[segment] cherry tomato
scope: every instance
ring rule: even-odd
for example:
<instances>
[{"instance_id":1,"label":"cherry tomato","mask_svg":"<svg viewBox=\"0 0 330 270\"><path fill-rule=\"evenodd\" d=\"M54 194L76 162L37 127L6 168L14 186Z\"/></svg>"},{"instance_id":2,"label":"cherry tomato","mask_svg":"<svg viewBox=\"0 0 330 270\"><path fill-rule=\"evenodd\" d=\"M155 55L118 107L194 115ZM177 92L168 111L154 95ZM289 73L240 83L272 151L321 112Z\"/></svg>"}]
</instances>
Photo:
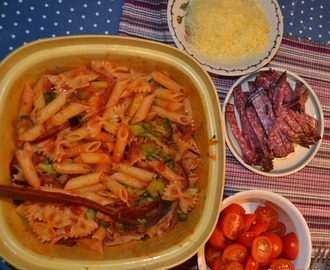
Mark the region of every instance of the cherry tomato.
<instances>
[{"instance_id":1,"label":"cherry tomato","mask_svg":"<svg viewBox=\"0 0 330 270\"><path fill-rule=\"evenodd\" d=\"M256 214L252 213L250 214L245 214L243 215L244 221L244 226L243 231L248 231L253 223L255 222L256 218Z\"/></svg>"},{"instance_id":2,"label":"cherry tomato","mask_svg":"<svg viewBox=\"0 0 330 270\"><path fill-rule=\"evenodd\" d=\"M268 260L264 262L260 262L259 265L259 269L263 270L268 269L269 269L269 267L272 261L270 258L269 260Z\"/></svg>"},{"instance_id":3,"label":"cherry tomato","mask_svg":"<svg viewBox=\"0 0 330 270\"><path fill-rule=\"evenodd\" d=\"M282 237L283 249L281 254L285 259L294 260L298 256L299 250L299 242L297 237L295 233L293 232L291 232Z\"/></svg>"},{"instance_id":4,"label":"cherry tomato","mask_svg":"<svg viewBox=\"0 0 330 270\"><path fill-rule=\"evenodd\" d=\"M246 249L250 250L252 245L253 240L258 236L256 232L252 231L246 231L248 232L243 232L238 236L237 241L239 244L243 245Z\"/></svg>"},{"instance_id":5,"label":"cherry tomato","mask_svg":"<svg viewBox=\"0 0 330 270\"><path fill-rule=\"evenodd\" d=\"M220 216L224 216L228 213L231 212L235 212L239 214L243 215L245 214L245 210L240 204L236 203L231 203L231 204L224 208L221 212Z\"/></svg>"},{"instance_id":6,"label":"cherry tomato","mask_svg":"<svg viewBox=\"0 0 330 270\"><path fill-rule=\"evenodd\" d=\"M211 245L207 244L206 243L204 251L206 264L211 268L216 258L221 257L222 252L212 247Z\"/></svg>"},{"instance_id":7,"label":"cherry tomato","mask_svg":"<svg viewBox=\"0 0 330 270\"><path fill-rule=\"evenodd\" d=\"M266 232L269 226L268 223L262 222L258 222L260 223L253 223L250 228L250 231L255 231L258 236L262 234L264 232Z\"/></svg>"},{"instance_id":8,"label":"cherry tomato","mask_svg":"<svg viewBox=\"0 0 330 270\"><path fill-rule=\"evenodd\" d=\"M280 237L281 238L285 235L286 231L286 227L285 224L279 221L276 227L272 230L269 231L273 233L274 233Z\"/></svg>"},{"instance_id":9,"label":"cherry tomato","mask_svg":"<svg viewBox=\"0 0 330 270\"><path fill-rule=\"evenodd\" d=\"M244 270L244 268L242 264L243 263L241 263L237 261L232 261L234 262L230 262L226 264L225 265L223 269L224 270Z\"/></svg>"},{"instance_id":10,"label":"cherry tomato","mask_svg":"<svg viewBox=\"0 0 330 270\"><path fill-rule=\"evenodd\" d=\"M240 244L236 243L231 243L224 249L222 254L221 256L222 260L225 264L234 261L238 261L242 263L244 262L247 256L247 252L248 253L246 248Z\"/></svg>"},{"instance_id":11,"label":"cherry tomato","mask_svg":"<svg viewBox=\"0 0 330 270\"><path fill-rule=\"evenodd\" d=\"M251 254L250 254L247 259L245 265L245 270L258 270L259 268L259 262L258 262L255 260L254 259Z\"/></svg>"},{"instance_id":12,"label":"cherry tomato","mask_svg":"<svg viewBox=\"0 0 330 270\"><path fill-rule=\"evenodd\" d=\"M214 270L223 270L223 269L225 265L225 263L223 262L221 257L219 257L215 259L212 265L211 269Z\"/></svg>"},{"instance_id":13,"label":"cherry tomato","mask_svg":"<svg viewBox=\"0 0 330 270\"><path fill-rule=\"evenodd\" d=\"M212 233L209 239L208 238L208 242L213 248L221 250L222 248L223 250L228 243L230 241L225 237L223 232L220 227L219 224L217 224Z\"/></svg>"},{"instance_id":14,"label":"cherry tomato","mask_svg":"<svg viewBox=\"0 0 330 270\"><path fill-rule=\"evenodd\" d=\"M220 227L226 237L231 240L235 240L242 231L242 230L244 226L244 219L242 215L241 215L236 212L229 212L224 216L220 222Z\"/></svg>"},{"instance_id":15,"label":"cherry tomato","mask_svg":"<svg viewBox=\"0 0 330 270\"><path fill-rule=\"evenodd\" d=\"M293 270L295 269L293 264L290 260L284 259L277 259L279 260L274 260L271 264L269 268L273 270Z\"/></svg>"},{"instance_id":16,"label":"cherry tomato","mask_svg":"<svg viewBox=\"0 0 330 270\"><path fill-rule=\"evenodd\" d=\"M257 207L254 213L258 216L256 216L256 221L257 223L262 222L268 223L269 225L268 230L272 230L273 229L277 226L278 220L278 215L276 211L272 208L267 206L260 206L258 207Z\"/></svg>"},{"instance_id":17,"label":"cherry tomato","mask_svg":"<svg viewBox=\"0 0 330 270\"><path fill-rule=\"evenodd\" d=\"M272 243L270 239L265 236L257 236L259 237L255 238L252 244L251 251L251 253L254 259L260 263L263 263L269 261L272 251Z\"/></svg>"},{"instance_id":18,"label":"cherry tomato","mask_svg":"<svg viewBox=\"0 0 330 270\"><path fill-rule=\"evenodd\" d=\"M281 253L283 249L283 246L281 238L280 238L275 234L270 232L266 232L261 235L268 237L271 240L272 244L272 252L270 258L273 259L278 257Z\"/></svg>"}]
</instances>

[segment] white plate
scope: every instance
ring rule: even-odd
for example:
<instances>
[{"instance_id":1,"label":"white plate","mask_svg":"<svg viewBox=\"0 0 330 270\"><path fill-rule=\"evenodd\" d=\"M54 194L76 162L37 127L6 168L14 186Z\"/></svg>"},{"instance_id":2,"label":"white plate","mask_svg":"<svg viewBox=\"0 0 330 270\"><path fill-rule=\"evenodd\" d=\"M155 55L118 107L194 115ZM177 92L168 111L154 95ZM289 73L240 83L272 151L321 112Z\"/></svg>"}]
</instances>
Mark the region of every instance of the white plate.
<instances>
[{"instance_id":1,"label":"white plate","mask_svg":"<svg viewBox=\"0 0 330 270\"><path fill-rule=\"evenodd\" d=\"M185 19L187 13L184 7L190 0L169 0L167 8L167 20L171 35L177 47L184 50L198 61L209 72L225 76L239 76L254 72L267 64L274 56L278 50L283 36L283 17L279 6L276 0L257 0L259 6L266 15L267 16L272 27L271 36L272 42L267 50L260 59L255 58L231 65L218 62L212 62L208 59L204 59L201 55L191 49L186 38Z\"/></svg>"},{"instance_id":2,"label":"white plate","mask_svg":"<svg viewBox=\"0 0 330 270\"><path fill-rule=\"evenodd\" d=\"M292 72L287 71L287 80L294 90L295 81L300 80L308 90L309 94L305 107L307 113L319 121L319 133L322 138L308 149L300 146L295 146L295 152L290 154L285 158L273 159L274 169L269 172L261 171L259 166L251 166L245 163L242 158L242 152L234 137L228 123L225 117L225 130L226 128L225 136L226 142L228 147L232 153L241 164L250 170L261 175L276 177L290 175L304 168L313 158L317 152L321 144L324 130L324 120L321 106L315 93L306 81ZM237 80L228 92L223 105L223 113L225 113L225 107L227 103L233 103L234 100L233 95L233 88L241 83L243 91L248 91L247 81L254 81L259 72L256 73L247 75ZM271 68L280 74L284 72L284 69L275 68ZM235 110L236 118L240 127L239 117L237 111ZM263 68L260 70L269 70L269 68Z\"/></svg>"}]
</instances>

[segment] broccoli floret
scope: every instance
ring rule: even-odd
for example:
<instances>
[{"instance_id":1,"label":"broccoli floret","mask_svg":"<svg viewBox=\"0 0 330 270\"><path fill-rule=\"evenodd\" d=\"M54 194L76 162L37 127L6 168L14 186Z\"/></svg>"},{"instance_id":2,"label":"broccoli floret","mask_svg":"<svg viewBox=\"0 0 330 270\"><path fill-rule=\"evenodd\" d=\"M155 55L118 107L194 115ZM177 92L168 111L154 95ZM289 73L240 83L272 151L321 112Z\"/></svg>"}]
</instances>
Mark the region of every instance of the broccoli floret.
<instances>
[{"instance_id":1,"label":"broccoli floret","mask_svg":"<svg viewBox=\"0 0 330 270\"><path fill-rule=\"evenodd\" d=\"M156 120L129 125L134 136L139 137L146 137L148 138L156 136L162 140L169 140L172 136L172 128L171 121L166 118L159 121Z\"/></svg>"}]
</instances>

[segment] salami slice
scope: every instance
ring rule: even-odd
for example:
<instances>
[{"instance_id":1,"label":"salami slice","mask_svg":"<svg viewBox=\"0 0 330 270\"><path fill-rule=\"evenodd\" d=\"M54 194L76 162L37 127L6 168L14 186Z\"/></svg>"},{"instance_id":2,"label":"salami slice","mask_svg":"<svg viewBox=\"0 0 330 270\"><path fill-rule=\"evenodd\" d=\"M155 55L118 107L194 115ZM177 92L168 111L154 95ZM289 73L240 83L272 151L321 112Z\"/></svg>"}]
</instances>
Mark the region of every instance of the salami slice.
<instances>
[{"instance_id":1,"label":"salami slice","mask_svg":"<svg viewBox=\"0 0 330 270\"><path fill-rule=\"evenodd\" d=\"M262 87L255 92L251 94L250 99L257 114L267 134L270 134L271 131L275 120L275 116L273 110L272 104L270 99L268 96L267 92Z\"/></svg>"},{"instance_id":2,"label":"salami slice","mask_svg":"<svg viewBox=\"0 0 330 270\"><path fill-rule=\"evenodd\" d=\"M246 114L246 108L248 101L247 92L243 92L241 85L239 85L234 88L233 93L234 98L235 106L239 114L240 121L241 125L241 131L244 138L254 152L258 154L259 152L259 158L257 159L261 160L262 157L260 153L261 153L259 141L251 126Z\"/></svg>"},{"instance_id":3,"label":"salami slice","mask_svg":"<svg viewBox=\"0 0 330 270\"><path fill-rule=\"evenodd\" d=\"M225 115L231 129L235 138L241 149L244 162L245 162L250 165L255 164L257 163L258 157L255 152L251 149L249 145L244 138L239 128L236 117L235 116L235 108L233 104L227 103L225 109Z\"/></svg>"}]
</instances>

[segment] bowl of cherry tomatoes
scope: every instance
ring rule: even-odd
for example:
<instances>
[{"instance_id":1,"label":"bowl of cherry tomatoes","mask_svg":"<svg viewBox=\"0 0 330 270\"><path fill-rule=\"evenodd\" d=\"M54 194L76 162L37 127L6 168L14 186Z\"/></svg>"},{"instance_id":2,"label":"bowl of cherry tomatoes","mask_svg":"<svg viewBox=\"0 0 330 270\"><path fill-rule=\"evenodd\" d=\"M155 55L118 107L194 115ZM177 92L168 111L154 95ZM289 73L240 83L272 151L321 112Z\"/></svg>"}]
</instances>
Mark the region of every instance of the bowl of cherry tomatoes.
<instances>
[{"instance_id":1,"label":"bowl of cherry tomatoes","mask_svg":"<svg viewBox=\"0 0 330 270\"><path fill-rule=\"evenodd\" d=\"M280 195L270 191L260 190L247 190L235 194L227 198L223 201L219 219L213 231L205 245L198 252L198 265L200 270L205 270L209 269L216 270L247 270L270 269L274 270L305 269L309 267L312 250L312 246L310 232L307 224L304 218L298 209L287 199Z\"/></svg>"}]
</instances>

